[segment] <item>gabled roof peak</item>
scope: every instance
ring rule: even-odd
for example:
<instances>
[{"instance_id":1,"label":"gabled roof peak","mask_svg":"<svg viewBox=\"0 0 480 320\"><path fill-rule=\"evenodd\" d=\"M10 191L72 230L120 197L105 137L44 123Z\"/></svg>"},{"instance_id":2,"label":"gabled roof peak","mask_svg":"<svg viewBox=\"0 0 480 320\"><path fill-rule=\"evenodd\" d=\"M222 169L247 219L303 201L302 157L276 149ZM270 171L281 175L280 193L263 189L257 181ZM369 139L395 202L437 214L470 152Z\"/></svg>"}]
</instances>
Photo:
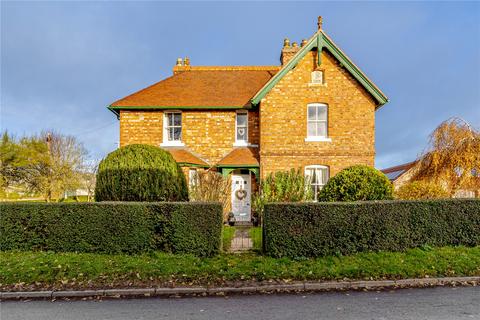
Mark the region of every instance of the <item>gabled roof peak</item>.
<instances>
[{"instance_id":1,"label":"gabled roof peak","mask_svg":"<svg viewBox=\"0 0 480 320\"><path fill-rule=\"evenodd\" d=\"M387 97L351 60L331 39L321 28L321 17L319 17L319 29L292 57L288 59L276 75L269 80L260 91L258 91L251 101L252 105L257 105L265 96L289 71L293 69L304 56L313 49L316 49L321 52L324 49L328 50L341 64L371 95L377 103L377 109L389 101ZM321 65L321 54L318 54L318 64Z\"/></svg>"}]
</instances>

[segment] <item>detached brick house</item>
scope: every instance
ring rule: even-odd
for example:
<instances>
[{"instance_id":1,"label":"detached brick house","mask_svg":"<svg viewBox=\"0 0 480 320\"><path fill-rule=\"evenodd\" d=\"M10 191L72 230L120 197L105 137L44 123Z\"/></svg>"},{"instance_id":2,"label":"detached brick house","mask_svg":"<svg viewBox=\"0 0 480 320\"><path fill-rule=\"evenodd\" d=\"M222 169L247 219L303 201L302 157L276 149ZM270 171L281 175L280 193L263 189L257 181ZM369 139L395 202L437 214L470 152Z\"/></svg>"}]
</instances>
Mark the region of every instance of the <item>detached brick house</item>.
<instances>
[{"instance_id":1,"label":"detached brick house","mask_svg":"<svg viewBox=\"0 0 480 320\"><path fill-rule=\"evenodd\" d=\"M387 102L387 98L380 90L338 47L322 29L320 16L318 29L310 39L302 41L300 46L285 39L280 58L281 66L191 66L188 58L177 60L172 76L115 102L108 107L120 119L120 146L137 143L156 145L169 151L182 167L190 178L200 168L211 168L232 177L232 209L238 221L250 221L250 205L252 186L254 191L259 178L265 178L269 173L301 167L310 179L312 188L317 193L330 177L346 167L357 164L374 165L374 150L375 111ZM244 192L238 193L239 189L247 190L246 197Z\"/></svg>"}]
</instances>

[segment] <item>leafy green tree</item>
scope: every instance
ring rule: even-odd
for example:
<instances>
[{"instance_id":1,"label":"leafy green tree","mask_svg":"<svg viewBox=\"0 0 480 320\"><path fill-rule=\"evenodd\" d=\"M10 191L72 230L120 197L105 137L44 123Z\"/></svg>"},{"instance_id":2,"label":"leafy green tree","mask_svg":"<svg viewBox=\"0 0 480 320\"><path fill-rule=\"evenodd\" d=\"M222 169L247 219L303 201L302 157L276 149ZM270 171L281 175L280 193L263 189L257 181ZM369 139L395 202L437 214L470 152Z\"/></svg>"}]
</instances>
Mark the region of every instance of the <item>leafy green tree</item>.
<instances>
[{"instance_id":1,"label":"leafy green tree","mask_svg":"<svg viewBox=\"0 0 480 320\"><path fill-rule=\"evenodd\" d=\"M0 147L2 155L1 160L2 186L6 187L13 184L18 186L22 186L28 192L39 194L48 202L54 199L59 199L63 197L65 191L69 189L76 189L79 185L79 173L85 159L86 151L81 143L78 142L75 137L63 135L58 133L44 133L37 135L23 137L17 140L8 135L8 133L4 133Z\"/></svg>"}]
</instances>

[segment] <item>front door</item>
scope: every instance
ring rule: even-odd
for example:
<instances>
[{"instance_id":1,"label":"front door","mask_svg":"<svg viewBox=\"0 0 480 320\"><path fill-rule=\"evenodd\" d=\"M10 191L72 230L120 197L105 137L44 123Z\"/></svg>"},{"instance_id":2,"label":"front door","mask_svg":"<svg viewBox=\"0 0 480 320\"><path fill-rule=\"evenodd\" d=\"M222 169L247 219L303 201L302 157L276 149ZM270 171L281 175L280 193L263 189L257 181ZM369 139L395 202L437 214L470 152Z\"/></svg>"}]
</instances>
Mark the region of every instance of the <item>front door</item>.
<instances>
[{"instance_id":1,"label":"front door","mask_svg":"<svg viewBox=\"0 0 480 320\"><path fill-rule=\"evenodd\" d=\"M251 222L251 178L250 174L238 174L232 173L232 193L231 197L232 209L236 222Z\"/></svg>"}]
</instances>

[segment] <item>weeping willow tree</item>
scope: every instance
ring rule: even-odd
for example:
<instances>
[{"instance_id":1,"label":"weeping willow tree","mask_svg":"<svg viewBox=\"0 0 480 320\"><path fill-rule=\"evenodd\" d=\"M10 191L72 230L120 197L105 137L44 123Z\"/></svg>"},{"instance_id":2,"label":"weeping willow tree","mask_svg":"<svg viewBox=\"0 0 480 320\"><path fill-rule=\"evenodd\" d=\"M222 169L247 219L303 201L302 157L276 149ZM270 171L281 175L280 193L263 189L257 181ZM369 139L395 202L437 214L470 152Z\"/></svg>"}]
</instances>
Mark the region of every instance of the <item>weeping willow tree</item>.
<instances>
[{"instance_id":1,"label":"weeping willow tree","mask_svg":"<svg viewBox=\"0 0 480 320\"><path fill-rule=\"evenodd\" d=\"M440 185L452 196L460 189L476 190L477 196L480 189L480 132L471 127L467 122L459 118L452 118L443 122L434 130L429 139L429 144L427 148L419 158L415 170L412 180L417 181L428 181L436 183Z\"/></svg>"}]
</instances>

